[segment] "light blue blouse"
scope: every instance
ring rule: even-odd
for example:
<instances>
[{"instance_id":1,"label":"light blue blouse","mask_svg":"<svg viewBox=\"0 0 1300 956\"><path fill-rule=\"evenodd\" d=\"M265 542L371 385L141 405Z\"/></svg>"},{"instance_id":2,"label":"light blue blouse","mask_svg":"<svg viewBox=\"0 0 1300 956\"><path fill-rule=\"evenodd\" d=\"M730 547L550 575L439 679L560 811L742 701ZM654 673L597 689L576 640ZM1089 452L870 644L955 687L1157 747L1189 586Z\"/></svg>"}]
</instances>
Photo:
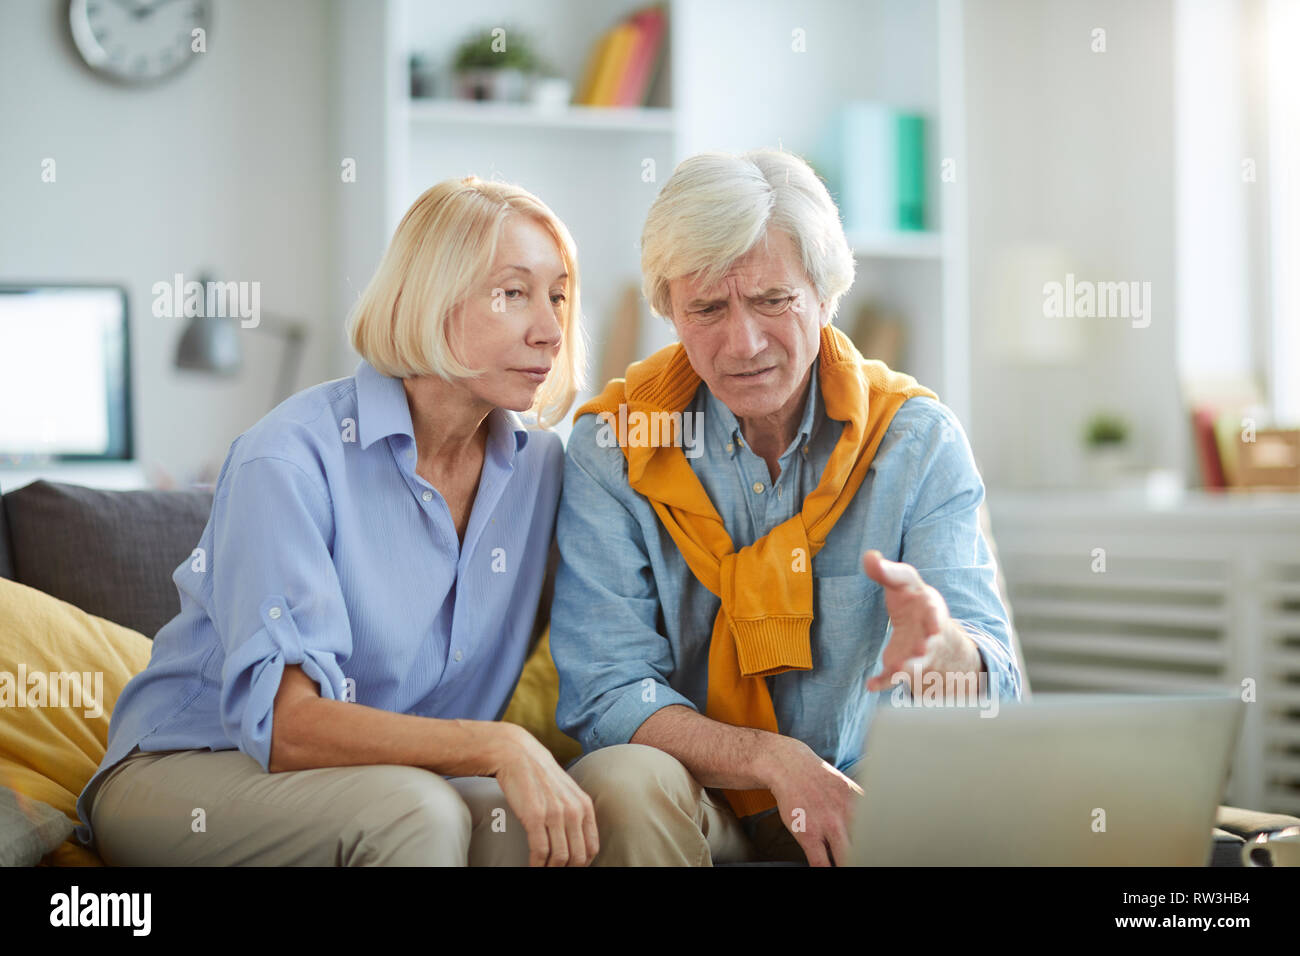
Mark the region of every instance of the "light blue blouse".
<instances>
[{"instance_id":1,"label":"light blue blouse","mask_svg":"<svg viewBox=\"0 0 1300 956\"><path fill-rule=\"evenodd\" d=\"M103 774L139 745L142 751L239 748L268 769L274 700L285 665L299 665L319 686L321 697L427 717L496 720L503 714L522 668L543 584L563 475L563 447L556 434L526 429L515 414L498 408L489 415L489 439L463 546L440 492L415 473L416 451L410 412L401 380L384 376L363 360L352 377L321 384L292 396L234 441L218 478L211 515L197 547L173 573L182 611L156 634L148 667L128 683L112 712L106 757L78 799L78 839L91 843L89 794Z\"/></svg>"}]
</instances>

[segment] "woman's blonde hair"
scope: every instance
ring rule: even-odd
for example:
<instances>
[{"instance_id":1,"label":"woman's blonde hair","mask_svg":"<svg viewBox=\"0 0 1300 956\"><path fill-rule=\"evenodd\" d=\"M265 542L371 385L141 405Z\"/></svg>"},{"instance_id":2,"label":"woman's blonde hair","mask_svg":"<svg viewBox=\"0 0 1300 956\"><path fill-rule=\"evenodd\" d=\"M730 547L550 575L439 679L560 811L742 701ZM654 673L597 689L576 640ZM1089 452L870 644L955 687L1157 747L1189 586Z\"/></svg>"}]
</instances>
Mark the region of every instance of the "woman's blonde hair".
<instances>
[{"instance_id":1,"label":"woman's blonde hair","mask_svg":"<svg viewBox=\"0 0 1300 956\"><path fill-rule=\"evenodd\" d=\"M682 160L651 206L641 237L643 292L654 313L672 319L669 280L697 274L707 287L720 280L734 262L755 246L765 235L770 224L791 236L819 300L828 302L832 319L855 277L855 263L837 209L822 181L803 159L784 150L756 149L739 155L709 150Z\"/></svg>"},{"instance_id":2,"label":"woman's blonde hair","mask_svg":"<svg viewBox=\"0 0 1300 956\"><path fill-rule=\"evenodd\" d=\"M576 246L565 224L539 199L519 186L469 176L440 182L420 195L403 217L375 273L348 317L347 332L354 349L380 373L397 378L434 374L449 380L480 374L459 361L450 348L447 333L448 316L489 273L506 218L513 213L530 216L555 240L568 275L562 316L563 338L553 369L538 392L531 411L543 428L560 422L583 383L585 350L581 326L580 288Z\"/></svg>"}]
</instances>

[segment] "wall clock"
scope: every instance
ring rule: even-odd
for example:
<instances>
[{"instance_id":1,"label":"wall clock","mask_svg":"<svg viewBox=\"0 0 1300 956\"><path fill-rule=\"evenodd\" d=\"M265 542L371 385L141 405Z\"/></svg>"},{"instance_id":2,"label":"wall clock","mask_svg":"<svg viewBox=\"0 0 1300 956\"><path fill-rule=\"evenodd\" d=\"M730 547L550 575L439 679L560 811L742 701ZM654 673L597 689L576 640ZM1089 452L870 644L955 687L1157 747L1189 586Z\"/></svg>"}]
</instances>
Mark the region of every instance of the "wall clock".
<instances>
[{"instance_id":1,"label":"wall clock","mask_svg":"<svg viewBox=\"0 0 1300 956\"><path fill-rule=\"evenodd\" d=\"M116 80L132 83L155 82L174 75L200 55L193 50L195 29L203 29L205 42L210 25L210 0L70 0L69 19L73 41L79 53L91 68Z\"/></svg>"}]
</instances>

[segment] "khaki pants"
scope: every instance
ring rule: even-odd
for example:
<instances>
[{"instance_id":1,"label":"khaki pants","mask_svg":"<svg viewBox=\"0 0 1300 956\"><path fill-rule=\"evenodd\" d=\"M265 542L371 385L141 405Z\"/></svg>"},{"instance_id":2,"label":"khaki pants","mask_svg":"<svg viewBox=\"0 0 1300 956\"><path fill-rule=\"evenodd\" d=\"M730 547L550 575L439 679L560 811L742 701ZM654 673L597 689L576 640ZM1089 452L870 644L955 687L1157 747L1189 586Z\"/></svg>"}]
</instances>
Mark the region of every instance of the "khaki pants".
<instances>
[{"instance_id":1,"label":"khaki pants","mask_svg":"<svg viewBox=\"0 0 1300 956\"><path fill-rule=\"evenodd\" d=\"M600 846L594 865L702 866L739 862L807 862L802 850L774 812L754 822L751 834L736 816L721 793L702 787L678 760L657 748L634 744L605 747L583 757L568 771L595 804Z\"/></svg>"},{"instance_id":2,"label":"khaki pants","mask_svg":"<svg viewBox=\"0 0 1300 956\"><path fill-rule=\"evenodd\" d=\"M98 852L108 864L118 866L401 866L528 865L528 844L523 827L510 809L495 779L482 777L447 778L420 768L398 765L353 766L266 773L254 759L240 751L182 750L132 753L107 774L92 797L91 820Z\"/></svg>"}]
</instances>

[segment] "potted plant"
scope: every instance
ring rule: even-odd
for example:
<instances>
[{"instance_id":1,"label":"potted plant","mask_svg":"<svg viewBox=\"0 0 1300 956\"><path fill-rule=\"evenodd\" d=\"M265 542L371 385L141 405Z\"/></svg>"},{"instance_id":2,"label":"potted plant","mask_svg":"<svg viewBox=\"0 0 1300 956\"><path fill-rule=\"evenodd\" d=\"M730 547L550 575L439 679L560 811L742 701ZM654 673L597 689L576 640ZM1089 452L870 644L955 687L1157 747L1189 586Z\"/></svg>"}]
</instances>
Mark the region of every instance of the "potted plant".
<instances>
[{"instance_id":1,"label":"potted plant","mask_svg":"<svg viewBox=\"0 0 1300 956\"><path fill-rule=\"evenodd\" d=\"M519 29L493 27L471 35L458 46L453 57L453 65L458 95L463 99L517 101L523 99L531 74L543 71L544 66L527 34Z\"/></svg>"},{"instance_id":2,"label":"potted plant","mask_svg":"<svg viewBox=\"0 0 1300 956\"><path fill-rule=\"evenodd\" d=\"M1113 487L1129 469L1131 464L1131 451L1128 443L1130 428L1125 419L1118 415L1108 412L1097 412L1085 423L1084 440L1091 483L1103 487Z\"/></svg>"}]
</instances>

